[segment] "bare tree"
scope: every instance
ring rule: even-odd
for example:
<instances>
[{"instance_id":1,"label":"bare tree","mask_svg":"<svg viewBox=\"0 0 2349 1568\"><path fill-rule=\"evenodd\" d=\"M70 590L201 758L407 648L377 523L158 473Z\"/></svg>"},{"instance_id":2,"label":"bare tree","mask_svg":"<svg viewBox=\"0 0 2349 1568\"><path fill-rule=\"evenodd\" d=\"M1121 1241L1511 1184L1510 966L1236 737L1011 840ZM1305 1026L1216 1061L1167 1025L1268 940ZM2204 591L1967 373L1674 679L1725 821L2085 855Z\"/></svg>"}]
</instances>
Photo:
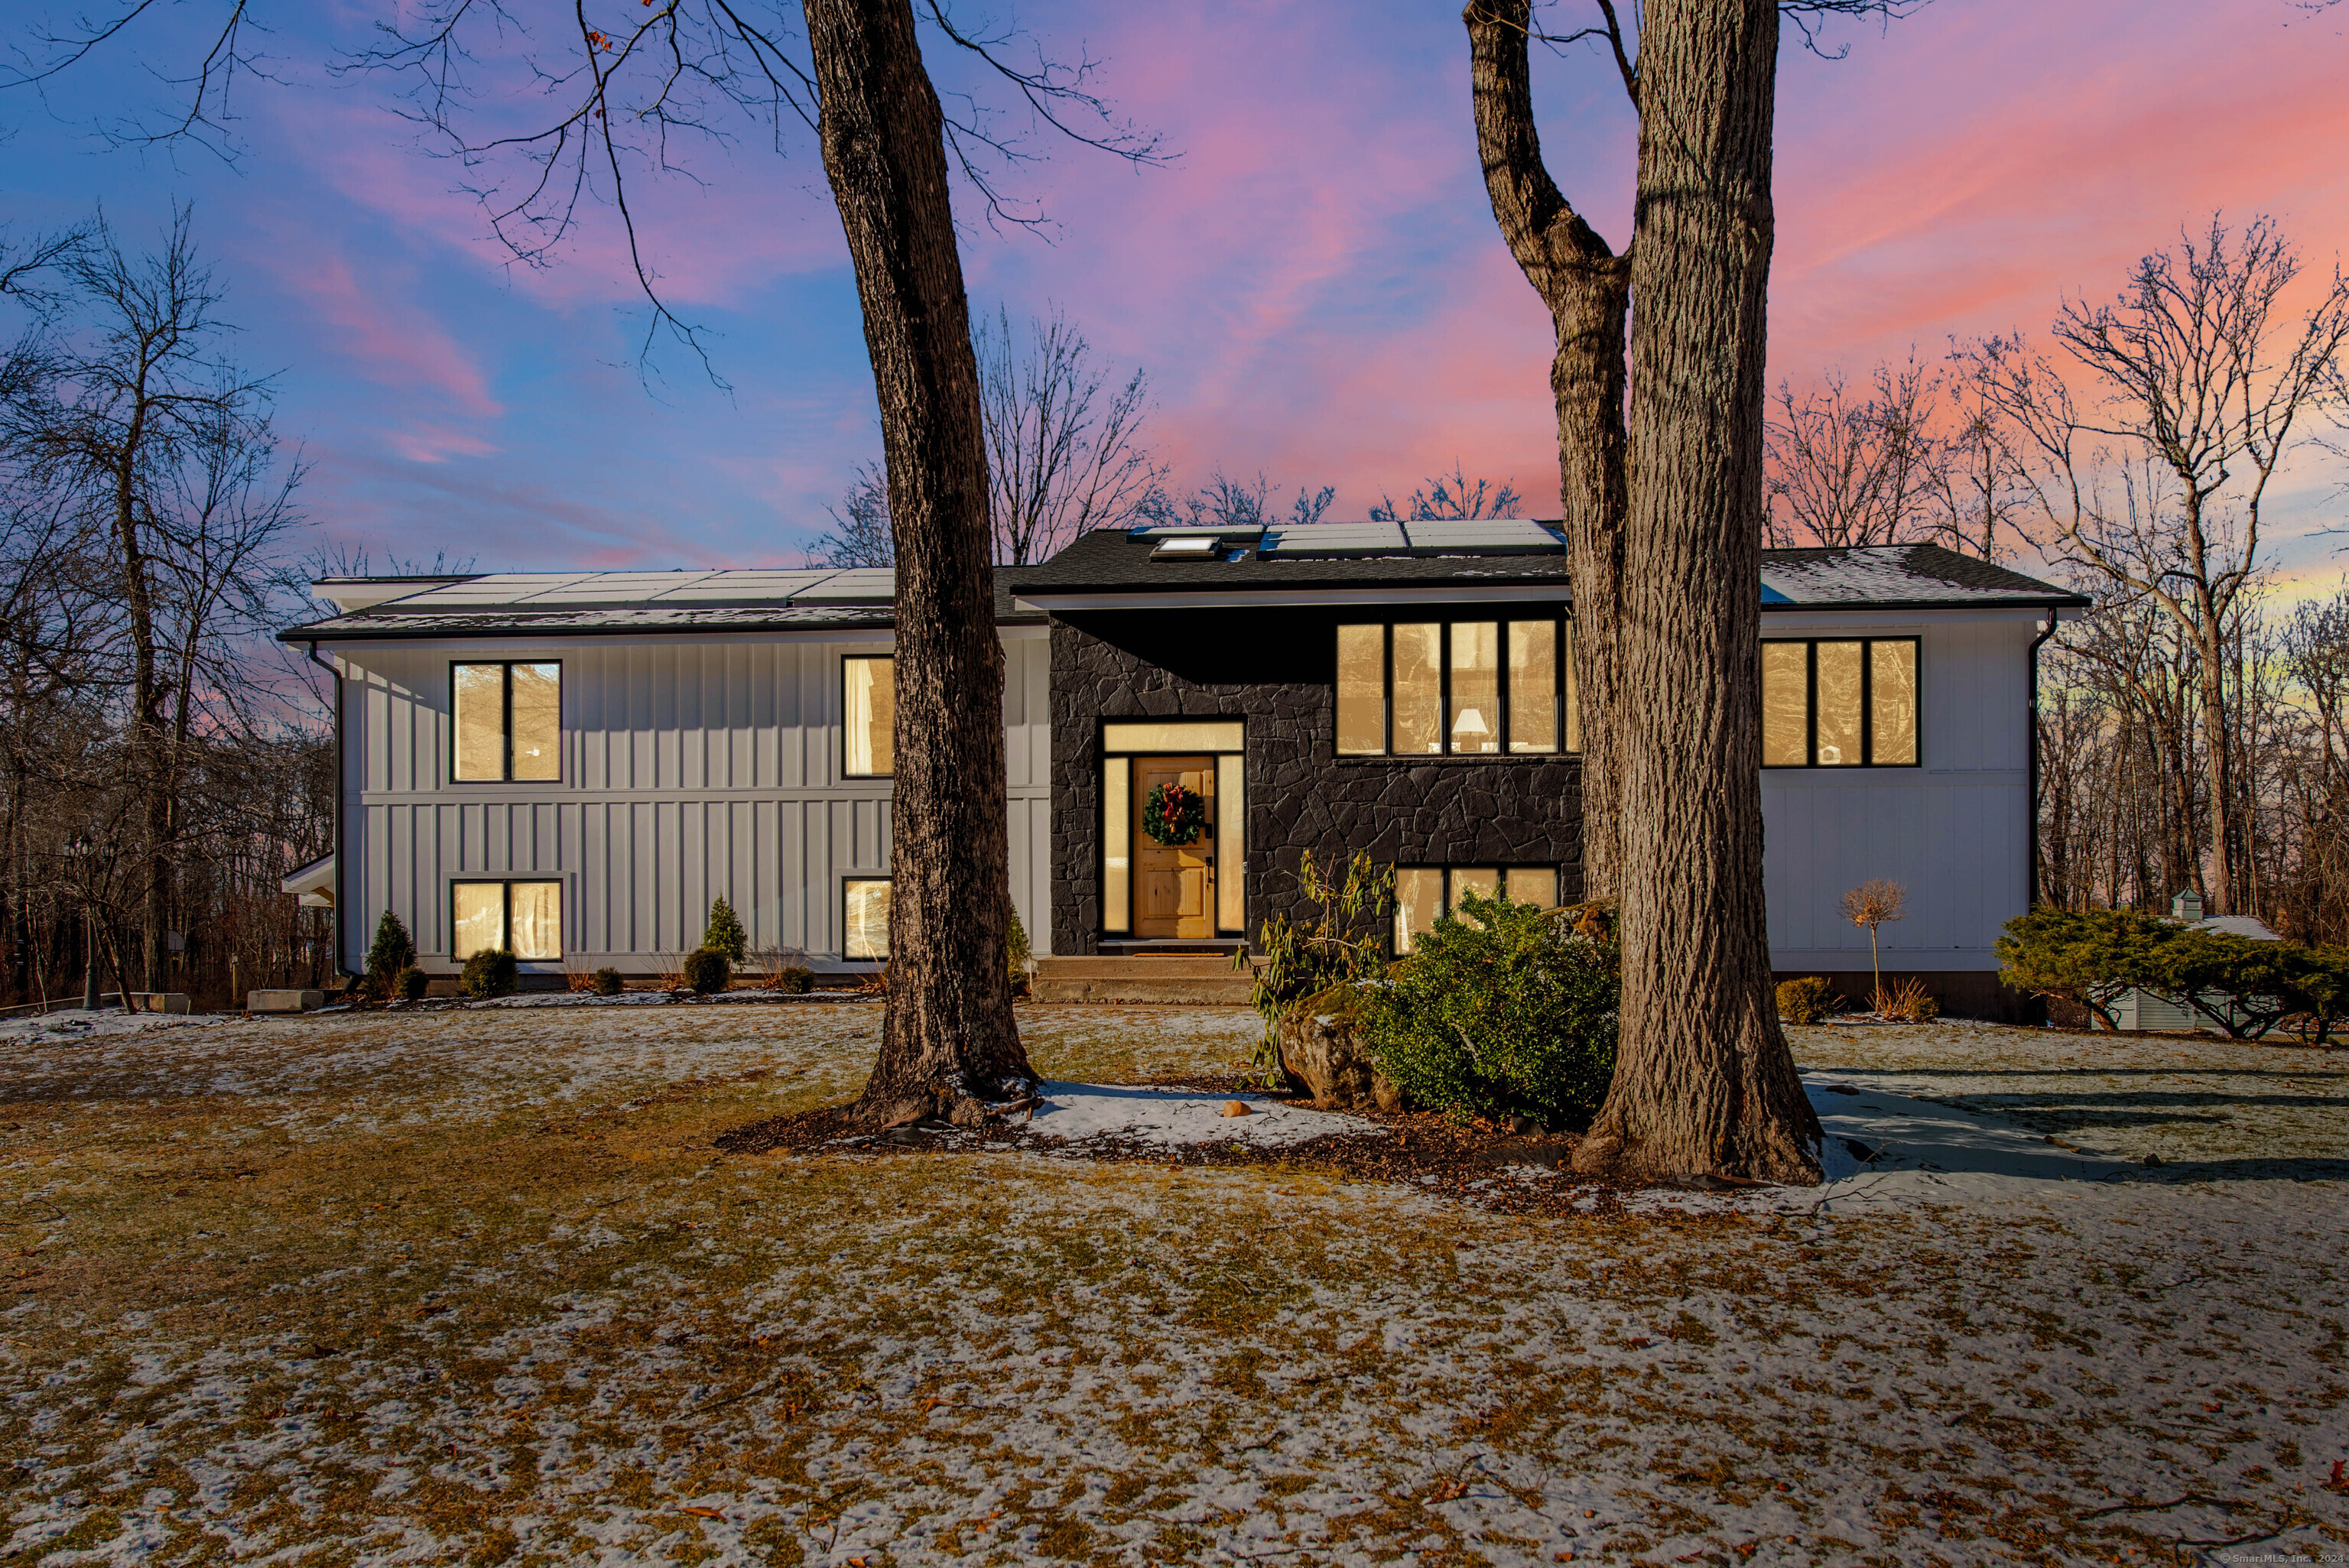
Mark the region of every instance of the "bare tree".
<instances>
[{"instance_id":1,"label":"bare tree","mask_svg":"<svg viewBox=\"0 0 2349 1568\"><path fill-rule=\"evenodd\" d=\"M1112 389L1107 375L1092 364L1089 342L1058 312L1029 324L1024 341L1015 335L1008 311L999 310L993 324L981 320L976 339L988 449L996 557L999 564L1019 566L1040 562L1087 531L1127 525L1165 478L1140 438L1149 402L1147 377L1139 368Z\"/></svg>"},{"instance_id":2,"label":"bare tree","mask_svg":"<svg viewBox=\"0 0 2349 1568\"><path fill-rule=\"evenodd\" d=\"M1933 377L1912 359L1904 365L1879 364L1874 370L1870 396L1855 397L1842 375L1830 375L1819 387L1798 394L1784 380L1775 397L1775 417L1767 422L1767 529L1773 545L1858 546L1921 541L1943 531L1933 508L1940 449L1930 428L1937 413Z\"/></svg>"},{"instance_id":3,"label":"bare tree","mask_svg":"<svg viewBox=\"0 0 2349 1568\"><path fill-rule=\"evenodd\" d=\"M1523 497L1506 481L1495 484L1483 478L1468 480L1456 458L1452 474L1431 476L1401 509L1387 496L1369 511L1372 521L1437 521L1516 517Z\"/></svg>"},{"instance_id":4,"label":"bare tree","mask_svg":"<svg viewBox=\"0 0 2349 1568\"><path fill-rule=\"evenodd\" d=\"M1014 1025L1004 953L1010 907L1003 796L1002 652L994 624L985 425L949 189L955 170L981 198L990 222L1040 222L1004 197L994 170L1027 154L970 94L947 116L923 59L915 0L805 0L803 51L781 0L675 0L607 26L574 9L563 52L502 50L524 70L533 119L476 135L470 115L484 94L473 38L508 39L529 31L503 0L426 0L385 26L380 46L347 65L401 74L409 115L465 166L496 233L524 261L544 261L598 201L620 222L650 314L645 349L666 329L709 362L698 336L664 301L638 226L629 177L681 170L678 145L689 137L722 137L720 116L742 115L779 146L794 125L813 129L854 269L878 396L897 589L896 771L892 822L891 987L880 1053L855 1114L870 1124L942 1111L967 1118L977 1098L1032 1078ZM1041 127L1142 163L1159 160L1156 141L1117 122L1089 88L1093 63L1013 58L1010 35L962 27L939 0L921 0L919 18ZM28 76L67 68L109 42L148 8L149 0L117 0L71 34L42 41ZM216 125L212 62L181 74L191 126ZM220 47L237 63L249 0L213 0L231 14Z\"/></svg>"},{"instance_id":5,"label":"bare tree","mask_svg":"<svg viewBox=\"0 0 2349 1568\"><path fill-rule=\"evenodd\" d=\"M150 257L127 254L103 225L64 265L67 292L91 316L86 330L48 337L43 370L0 405L0 445L35 490L85 509L111 551L109 567L122 609L129 659L126 770L143 803L137 868L142 887L142 983L160 989L164 980L171 864L175 738L184 728L171 709L188 701L184 672L171 666L184 628L190 660L205 640L205 624L227 586L203 583L204 570L222 564L188 555L215 542L203 531L222 486L256 482L245 436L264 388L221 357L220 286L195 250L190 211L180 209L162 248ZM274 449L264 428L257 441L264 466ZM201 516L191 519L182 509L192 497ZM181 598L171 602L175 566Z\"/></svg>"},{"instance_id":6,"label":"bare tree","mask_svg":"<svg viewBox=\"0 0 2349 1568\"><path fill-rule=\"evenodd\" d=\"M1880 1013L1885 1010L1886 995L1882 985L1878 941L1879 925L1905 919L1905 887L1899 882L1884 879L1872 879L1847 891L1839 903L1842 917L1867 930L1870 937L1875 991L1870 1005Z\"/></svg>"},{"instance_id":7,"label":"bare tree","mask_svg":"<svg viewBox=\"0 0 2349 1568\"><path fill-rule=\"evenodd\" d=\"M895 558L889 512L886 476L877 465L866 464L857 469L837 507L827 507L833 525L815 540L809 551L810 564L837 568L886 568L894 565Z\"/></svg>"},{"instance_id":8,"label":"bare tree","mask_svg":"<svg viewBox=\"0 0 2349 1568\"><path fill-rule=\"evenodd\" d=\"M2209 897L2217 913L2240 908L2249 892L2249 847L2230 779L2228 624L2259 570L2265 492L2312 416L2339 418L2344 408L2343 351L2349 339L2349 284L2338 269L2295 319L2282 309L2283 296L2302 273L2297 255L2271 219L2257 218L2235 236L2214 216L2204 234L2141 259L2114 304L2064 303L2050 333L2084 387L2077 396L2060 368L2014 337L1986 339L1963 352L1982 395L2019 433L2043 548L2095 572L2112 587L2157 605L2180 627L2197 659L2211 826Z\"/></svg>"},{"instance_id":9,"label":"bare tree","mask_svg":"<svg viewBox=\"0 0 2349 1568\"><path fill-rule=\"evenodd\" d=\"M1279 525L1300 526L1319 522L1334 503L1335 486L1299 487L1284 517L1272 499L1275 486L1260 469L1252 480L1233 479L1218 469L1206 482L1186 496L1175 499L1160 489L1144 497L1137 508L1138 516L1154 523L1226 526L1239 530Z\"/></svg>"},{"instance_id":10,"label":"bare tree","mask_svg":"<svg viewBox=\"0 0 2349 1568\"><path fill-rule=\"evenodd\" d=\"M1625 428L1627 325L1631 284L1630 258L1616 253L1568 201L1547 169L1534 117L1529 61L1531 0L1471 0L1463 14L1471 46L1473 107L1488 199L1511 253L1552 315L1556 342L1550 381L1558 428L1562 521L1568 544L1575 625L1572 642L1579 731L1582 740L1582 890L1588 898L1618 892L1620 827L1616 621L1623 592L1623 534L1628 500ZM1599 0L1603 35L1633 105L1640 100L1633 52L1609 0Z\"/></svg>"}]
</instances>

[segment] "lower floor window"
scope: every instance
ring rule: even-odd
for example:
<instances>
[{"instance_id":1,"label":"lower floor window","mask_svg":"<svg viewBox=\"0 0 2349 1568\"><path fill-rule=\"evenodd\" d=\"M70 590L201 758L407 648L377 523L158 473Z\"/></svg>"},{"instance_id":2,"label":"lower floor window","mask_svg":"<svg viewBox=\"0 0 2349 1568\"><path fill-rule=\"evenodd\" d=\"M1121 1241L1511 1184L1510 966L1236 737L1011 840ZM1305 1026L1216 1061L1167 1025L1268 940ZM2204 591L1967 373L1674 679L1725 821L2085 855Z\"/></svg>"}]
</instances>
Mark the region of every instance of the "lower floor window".
<instances>
[{"instance_id":1,"label":"lower floor window","mask_svg":"<svg viewBox=\"0 0 2349 1568\"><path fill-rule=\"evenodd\" d=\"M1437 920L1456 907L1463 893L1472 891L1487 897L1505 894L1510 901L1553 908L1557 903L1557 873L1555 867L1456 867L1405 866L1397 868L1394 948L1398 954L1408 954Z\"/></svg>"},{"instance_id":2,"label":"lower floor window","mask_svg":"<svg viewBox=\"0 0 2349 1568\"><path fill-rule=\"evenodd\" d=\"M550 960L562 958L562 883L552 881L460 882L452 885L454 956L460 961L483 952L510 951L520 960Z\"/></svg>"},{"instance_id":3,"label":"lower floor window","mask_svg":"<svg viewBox=\"0 0 2349 1568\"><path fill-rule=\"evenodd\" d=\"M891 881L885 878L850 878L843 881L843 959L881 961L887 958Z\"/></svg>"}]
</instances>

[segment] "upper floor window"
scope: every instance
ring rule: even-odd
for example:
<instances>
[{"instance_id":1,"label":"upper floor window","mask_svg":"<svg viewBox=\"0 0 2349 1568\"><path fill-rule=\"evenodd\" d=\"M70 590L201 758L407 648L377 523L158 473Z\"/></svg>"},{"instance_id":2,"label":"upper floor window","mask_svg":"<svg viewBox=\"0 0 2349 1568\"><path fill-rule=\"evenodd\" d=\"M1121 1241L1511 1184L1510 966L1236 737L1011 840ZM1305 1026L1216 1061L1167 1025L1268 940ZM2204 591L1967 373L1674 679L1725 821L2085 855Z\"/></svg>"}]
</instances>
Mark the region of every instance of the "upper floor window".
<instances>
[{"instance_id":1,"label":"upper floor window","mask_svg":"<svg viewBox=\"0 0 2349 1568\"><path fill-rule=\"evenodd\" d=\"M1917 766L1919 759L1917 638L1772 640L1762 643L1763 714L1764 767Z\"/></svg>"},{"instance_id":2,"label":"upper floor window","mask_svg":"<svg viewBox=\"0 0 2349 1568\"><path fill-rule=\"evenodd\" d=\"M557 662L458 663L452 668L455 760L454 778L460 781L552 780L560 779L561 666Z\"/></svg>"},{"instance_id":3,"label":"upper floor window","mask_svg":"<svg viewBox=\"0 0 2349 1568\"><path fill-rule=\"evenodd\" d=\"M1578 748L1570 667L1570 625L1556 618L1537 620L1402 623L1342 625L1337 629L1337 751L1349 756L1552 754Z\"/></svg>"},{"instance_id":4,"label":"upper floor window","mask_svg":"<svg viewBox=\"0 0 2349 1568\"><path fill-rule=\"evenodd\" d=\"M843 775L849 777L888 777L894 773L894 658L888 655L854 655L843 659Z\"/></svg>"}]
</instances>

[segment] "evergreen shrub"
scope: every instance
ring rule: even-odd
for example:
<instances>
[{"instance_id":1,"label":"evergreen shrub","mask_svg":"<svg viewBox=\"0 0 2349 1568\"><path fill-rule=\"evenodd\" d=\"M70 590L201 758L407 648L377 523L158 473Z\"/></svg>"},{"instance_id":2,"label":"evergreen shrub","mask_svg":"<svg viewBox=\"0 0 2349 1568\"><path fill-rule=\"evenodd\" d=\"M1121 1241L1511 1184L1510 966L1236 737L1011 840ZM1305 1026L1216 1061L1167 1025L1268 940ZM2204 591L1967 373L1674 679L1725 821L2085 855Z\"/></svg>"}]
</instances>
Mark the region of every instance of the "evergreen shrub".
<instances>
[{"instance_id":1,"label":"evergreen shrub","mask_svg":"<svg viewBox=\"0 0 2349 1568\"><path fill-rule=\"evenodd\" d=\"M723 954L731 965L739 966L745 962L747 955L747 934L730 903L722 894L712 901L701 947Z\"/></svg>"},{"instance_id":2,"label":"evergreen shrub","mask_svg":"<svg viewBox=\"0 0 2349 1568\"><path fill-rule=\"evenodd\" d=\"M814 975L812 970L802 965L786 965L776 970L771 979L771 988L780 992L795 995L805 995L813 989Z\"/></svg>"},{"instance_id":3,"label":"evergreen shrub","mask_svg":"<svg viewBox=\"0 0 2349 1568\"><path fill-rule=\"evenodd\" d=\"M366 971L375 988L387 997L394 994L394 983L400 973L414 965L416 952L410 933L396 913L387 908L381 914L366 962Z\"/></svg>"},{"instance_id":4,"label":"evergreen shrub","mask_svg":"<svg viewBox=\"0 0 2349 1568\"><path fill-rule=\"evenodd\" d=\"M1800 1026L1815 1024L1837 1011L1841 999L1823 976L1806 976L1778 983L1775 991L1777 1009L1782 1021Z\"/></svg>"},{"instance_id":5,"label":"evergreen shrub","mask_svg":"<svg viewBox=\"0 0 2349 1568\"><path fill-rule=\"evenodd\" d=\"M466 961L460 977L460 989L470 997L483 998L513 995L519 990L519 971L515 954L507 950L489 950L475 954Z\"/></svg>"},{"instance_id":6,"label":"evergreen shrub","mask_svg":"<svg viewBox=\"0 0 2349 1568\"><path fill-rule=\"evenodd\" d=\"M411 1002L423 998L428 989L429 976L420 969L411 964L400 969L394 979L391 987L391 994L399 999Z\"/></svg>"},{"instance_id":7,"label":"evergreen shrub","mask_svg":"<svg viewBox=\"0 0 2349 1568\"><path fill-rule=\"evenodd\" d=\"M616 968L606 966L595 970L590 977L594 993L598 995L608 996L619 995L625 989L623 978Z\"/></svg>"},{"instance_id":8,"label":"evergreen shrub","mask_svg":"<svg viewBox=\"0 0 2349 1568\"><path fill-rule=\"evenodd\" d=\"M1013 995L1025 995L1029 987L1028 967L1031 954L1031 944L1015 906L1009 912L1007 929L1006 954L1008 974Z\"/></svg>"},{"instance_id":9,"label":"evergreen shrub","mask_svg":"<svg viewBox=\"0 0 2349 1568\"><path fill-rule=\"evenodd\" d=\"M682 965L682 975L685 985L699 995L725 992L730 985L730 967L727 954L719 949L704 946L686 955Z\"/></svg>"},{"instance_id":10,"label":"evergreen shrub","mask_svg":"<svg viewBox=\"0 0 2349 1568\"><path fill-rule=\"evenodd\" d=\"M1593 904L1555 911L1468 892L1456 913L1441 917L1381 983L1361 987L1361 1022L1375 1062L1410 1101L1462 1120L1525 1115L1553 1128L1586 1124L1604 1098L1615 1063L1620 990L1619 948L1607 913Z\"/></svg>"}]
</instances>

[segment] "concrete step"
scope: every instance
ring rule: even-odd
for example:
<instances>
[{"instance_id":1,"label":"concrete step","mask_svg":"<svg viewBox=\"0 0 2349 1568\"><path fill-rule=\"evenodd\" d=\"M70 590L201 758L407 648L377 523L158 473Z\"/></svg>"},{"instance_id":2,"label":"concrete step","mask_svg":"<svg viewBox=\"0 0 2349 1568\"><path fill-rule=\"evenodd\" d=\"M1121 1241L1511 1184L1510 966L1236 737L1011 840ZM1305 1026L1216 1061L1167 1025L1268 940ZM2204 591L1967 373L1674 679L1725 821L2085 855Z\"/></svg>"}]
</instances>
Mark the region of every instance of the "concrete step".
<instances>
[{"instance_id":1,"label":"concrete step","mask_svg":"<svg viewBox=\"0 0 2349 1568\"><path fill-rule=\"evenodd\" d=\"M1124 956L1045 957L1039 960L1031 980L1031 995L1037 1002L1068 1004L1246 1006L1254 983L1251 971L1233 971L1227 955Z\"/></svg>"},{"instance_id":2,"label":"concrete step","mask_svg":"<svg viewBox=\"0 0 2349 1568\"><path fill-rule=\"evenodd\" d=\"M1196 954L1081 955L1040 957L1037 961L1038 973L1059 978L1096 978L1134 975L1165 979L1178 977L1228 975L1235 974L1228 954Z\"/></svg>"}]
</instances>

